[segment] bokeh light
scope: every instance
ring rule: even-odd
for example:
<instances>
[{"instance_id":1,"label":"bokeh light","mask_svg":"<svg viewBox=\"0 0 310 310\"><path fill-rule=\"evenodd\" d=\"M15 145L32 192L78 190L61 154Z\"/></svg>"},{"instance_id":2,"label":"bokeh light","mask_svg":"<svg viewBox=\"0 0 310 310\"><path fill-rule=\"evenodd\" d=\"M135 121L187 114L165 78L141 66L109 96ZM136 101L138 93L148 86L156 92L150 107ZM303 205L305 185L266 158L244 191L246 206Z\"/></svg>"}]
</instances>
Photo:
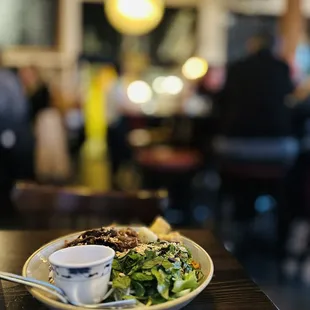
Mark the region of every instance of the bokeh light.
<instances>
[{"instance_id":1,"label":"bokeh light","mask_svg":"<svg viewBox=\"0 0 310 310\"><path fill-rule=\"evenodd\" d=\"M157 106L155 101L154 100L146 103L141 104L141 109L144 114L148 115L152 115L156 113L156 110Z\"/></svg>"},{"instance_id":2,"label":"bokeh light","mask_svg":"<svg viewBox=\"0 0 310 310\"><path fill-rule=\"evenodd\" d=\"M163 84L165 91L167 94L176 95L180 93L183 89L184 85L182 80L179 77L175 76L169 76L164 80Z\"/></svg>"},{"instance_id":3,"label":"bokeh light","mask_svg":"<svg viewBox=\"0 0 310 310\"><path fill-rule=\"evenodd\" d=\"M155 78L152 84L152 87L155 92L159 94L161 94L165 93L163 86L163 81L164 83L165 77L163 76L159 76Z\"/></svg>"},{"instance_id":4,"label":"bokeh light","mask_svg":"<svg viewBox=\"0 0 310 310\"><path fill-rule=\"evenodd\" d=\"M138 104L143 104L148 102L152 100L153 94L151 87L145 82L143 81L136 81L131 83L128 87L127 92L128 97L131 102Z\"/></svg>"},{"instance_id":5,"label":"bokeh light","mask_svg":"<svg viewBox=\"0 0 310 310\"><path fill-rule=\"evenodd\" d=\"M152 86L154 91L159 94L163 94L176 95L182 92L184 85L182 79L176 76L171 76L165 77L161 76L154 79Z\"/></svg>"},{"instance_id":6,"label":"bokeh light","mask_svg":"<svg viewBox=\"0 0 310 310\"><path fill-rule=\"evenodd\" d=\"M147 130L143 129L137 129L130 132L128 138L131 145L135 147L142 147L147 145L151 143L151 138L150 134Z\"/></svg>"},{"instance_id":7,"label":"bokeh light","mask_svg":"<svg viewBox=\"0 0 310 310\"><path fill-rule=\"evenodd\" d=\"M131 35L142 35L147 33L154 29L160 22L163 17L165 8L163 0L105 0L105 11L108 19L112 26L120 32L124 34Z\"/></svg>"},{"instance_id":8,"label":"bokeh light","mask_svg":"<svg viewBox=\"0 0 310 310\"><path fill-rule=\"evenodd\" d=\"M197 57L193 57L188 59L185 63L182 68L182 72L185 78L186 78L190 80L195 80L201 78L206 75L206 74L208 70L208 64L206 60L202 58Z\"/></svg>"},{"instance_id":9,"label":"bokeh light","mask_svg":"<svg viewBox=\"0 0 310 310\"><path fill-rule=\"evenodd\" d=\"M0 141L3 148L9 149L13 147L15 145L16 141L16 137L15 133L11 130L8 129L3 131L0 137Z\"/></svg>"}]
</instances>

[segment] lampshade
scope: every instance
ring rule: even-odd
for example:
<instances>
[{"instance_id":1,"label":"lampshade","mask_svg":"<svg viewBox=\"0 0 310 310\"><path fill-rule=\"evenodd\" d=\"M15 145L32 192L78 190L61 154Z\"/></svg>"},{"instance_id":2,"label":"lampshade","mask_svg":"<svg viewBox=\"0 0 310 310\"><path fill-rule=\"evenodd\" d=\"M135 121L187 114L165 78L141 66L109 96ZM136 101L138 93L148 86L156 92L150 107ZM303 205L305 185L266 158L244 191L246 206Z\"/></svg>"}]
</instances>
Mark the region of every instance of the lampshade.
<instances>
[{"instance_id":1,"label":"lampshade","mask_svg":"<svg viewBox=\"0 0 310 310\"><path fill-rule=\"evenodd\" d=\"M158 26L163 17L165 8L164 0L105 0L105 11L108 19L112 26L120 32L126 35L143 35L149 32Z\"/></svg>"}]
</instances>

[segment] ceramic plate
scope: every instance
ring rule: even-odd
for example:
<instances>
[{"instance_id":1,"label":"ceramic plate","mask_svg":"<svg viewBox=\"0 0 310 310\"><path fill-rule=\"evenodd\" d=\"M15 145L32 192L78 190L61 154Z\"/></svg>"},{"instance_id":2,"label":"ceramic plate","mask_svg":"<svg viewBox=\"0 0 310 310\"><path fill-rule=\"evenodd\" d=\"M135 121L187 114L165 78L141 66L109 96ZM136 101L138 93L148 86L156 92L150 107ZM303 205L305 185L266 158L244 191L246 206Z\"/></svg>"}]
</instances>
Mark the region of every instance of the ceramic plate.
<instances>
[{"instance_id":1,"label":"ceramic plate","mask_svg":"<svg viewBox=\"0 0 310 310\"><path fill-rule=\"evenodd\" d=\"M199 287L187 295L165 303L148 307L138 307L134 309L142 309L159 310L170 309L177 310L183 308L205 289L211 280L213 275L214 269L213 263L207 252L197 244L189 239L182 236L182 240L185 245L192 253L194 260L200 263L204 277L200 282ZM67 235L53 241L43 246L29 257L23 268L23 276L29 277L48 282L49 268L48 257L55 251L64 247L65 241L71 241L78 237L82 232ZM80 310L83 308L78 308L74 306L61 303L56 300L53 297L46 293L37 289L29 288L29 292L38 300L52 309L63 310Z\"/></svg>"}]
</instances>

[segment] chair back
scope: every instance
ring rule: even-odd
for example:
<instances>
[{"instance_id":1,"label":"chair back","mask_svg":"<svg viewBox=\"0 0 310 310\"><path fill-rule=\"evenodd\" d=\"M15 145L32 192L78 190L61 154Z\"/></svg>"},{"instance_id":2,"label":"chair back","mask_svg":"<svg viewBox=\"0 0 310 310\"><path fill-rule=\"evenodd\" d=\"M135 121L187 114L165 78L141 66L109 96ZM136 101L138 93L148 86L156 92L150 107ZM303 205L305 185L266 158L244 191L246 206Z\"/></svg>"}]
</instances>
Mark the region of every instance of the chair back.
<instances>
[{"instance_id":1,"label":"chair back","mask_svg":"<svg viewBox=\"0 0 310 310\"><path fill-rule=\"evenodd\" d=\"M290 137L268 138L235 138L219 136L214 139L213 144L213 148L219 164L219 169L222 174L241 178L264 179L283 179L294 164L299 154L299 142L294 138Z\"/></svg>"},{"instance_id":2,"label":"chair back","mask_svg":"<svg viewBox=\"0 0 310 310\"><path fill-rule=\"evenodd\" d=\"M131 193L116 192L100 193L93 192L86 188L64 188L47 186L43 186L32 184L18 184L14 191L13 200L20 216L21 225L28 229L64 228L79 229L85 229L109 225L113 223L122 224L150 224L156 216L163 214L164 209L167 204L167 195L166 191L158 191L154 192L142 191Z\"/></svg>"}]
</instances>

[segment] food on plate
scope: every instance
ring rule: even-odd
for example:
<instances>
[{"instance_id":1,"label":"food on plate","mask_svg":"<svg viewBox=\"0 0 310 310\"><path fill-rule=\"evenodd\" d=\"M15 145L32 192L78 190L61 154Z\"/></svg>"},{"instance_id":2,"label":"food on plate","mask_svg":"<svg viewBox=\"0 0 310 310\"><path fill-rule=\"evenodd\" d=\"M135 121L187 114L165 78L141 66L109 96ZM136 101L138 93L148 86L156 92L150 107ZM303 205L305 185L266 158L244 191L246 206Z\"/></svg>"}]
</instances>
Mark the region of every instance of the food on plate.
<instances>
[{"instance_id":1,"label":"food on plate","mask_svg":"<svg viewBox=\"0 0 310 310\"><path fill-rule=\"evenodd\" d=\"M141 242L146 243L154 242L158 241L158 239L159 237L152 231L148 228L146 227L141 227L143 228L139 228L138 232L138 236Z\"/></svg>"},{"instance_id":2,"label":"food on plate","mask_svg":"<svg viewBox=\"0 0 310 310\"><path fill-rule=\"evenodd\" d=\"M111 278L113 291L108 299L113 300L136 299L138 303L149 306L166 302L188 294L199 286L200 281L204 276L201 271L199 262L194 261L190 252L182 243L181 235L177 232L172 231L171 227L163 218L159 217L154 222L150 228L145 227L131 228L119 228L109 227L91 230L83 233L76 239L65 244L66 247L85 245L103 245L108 246L114 249L116 253L112 266L112 271Z\"/></svg>"},{"instance_id":3,"label":"food on plate","mask_svg":"<svg viewBox=\"0 0 310 310\"><path fill-rule=\"evenodd\" d=\"M163 241L152 243L142 244L124 253L117 253L112 266L113 300L121 300L130 298L134 298L139 302L149 306L162 303L186 295L198 287L200 279L204 276L200 270L200 265L193 261L191 254L182 244Z\"/></svg>"},{"instance_id":4,"label":"food on plate","mask_svg":"<svg viewBox=\"0 0 310 310\"><path fill-rule=\"evenodd\" d=\"M161 217L157 217L151 226L150 229L152 231L156 234L166 234L170 233L172 229L171 228L170 224Z\"/></svg>"},{"instance_id":5,"label":"food on plate","mask_svg":"<svg viewBox=\"0 0 310 310\"><path fill-rule=\"evenodd\" d=\"M176 232L171 232L168 234L158 234L159 239L162 240L168 241L171 242L179 242L181 241L181 237L180 233Z\"/></svg>"},{"instance_id":6,"label":"food on plate","mask_svg":"<svg viewBox=\"0 0 310 310\"><path fill-rule=\"evenodd\" d=\"M161 217L157 217L153 223L150 228L150 230L156 234L160 240L164 240L172 242L180 242L181 240L181 236L178 232L172 231L172 229L170 225Z\"/></svg>"},{"instance_id":7,"label":"food on plate","mask_svg":"<svg viewBox=\"0 0 310 310\"><path fill-rule=\"evenodd\" d=\"M136 231L130 228L122 229L118 229L107 227L109 228L103 228L91 230L85 232L81 234L78 238L73 241L66 244L67 247L82 245L101 245L108 246L115 250L121 252L125 250L134 248L141 242Z\"/></svg>"}]
</instances>

